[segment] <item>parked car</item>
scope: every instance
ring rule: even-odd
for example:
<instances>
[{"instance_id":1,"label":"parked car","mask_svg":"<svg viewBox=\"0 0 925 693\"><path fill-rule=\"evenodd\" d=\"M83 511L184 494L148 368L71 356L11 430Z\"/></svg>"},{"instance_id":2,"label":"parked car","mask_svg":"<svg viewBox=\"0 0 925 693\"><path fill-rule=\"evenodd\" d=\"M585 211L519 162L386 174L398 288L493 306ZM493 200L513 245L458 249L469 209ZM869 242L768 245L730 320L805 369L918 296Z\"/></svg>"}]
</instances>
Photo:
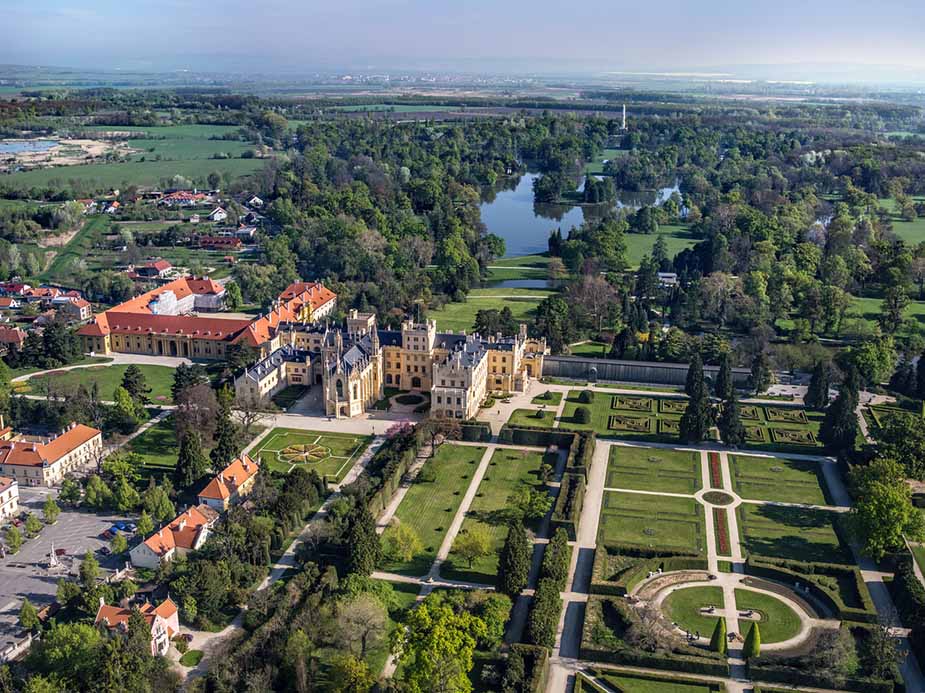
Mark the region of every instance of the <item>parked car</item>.
<instances>
[{"instance_id":1,"label":"parked car","mask_svg":"<svg viewBox=\"0 0 925 693\"><path fill-rule=\"evenodd\" d=\"M111 553L110 547L105 546L98 548L98 552L104 556L109 556Z\"/></svg>"},{"instance_id":2,"label":"parked car","mask_svg":"<svg viewBox=\"0 0 925 693\"><path fill-rule=\"evenodd\" d=\"M99 535L99 539L100 538L107 541L111 539L113 535L110 530L105 530Z\"/></svg>"}]
</instances>

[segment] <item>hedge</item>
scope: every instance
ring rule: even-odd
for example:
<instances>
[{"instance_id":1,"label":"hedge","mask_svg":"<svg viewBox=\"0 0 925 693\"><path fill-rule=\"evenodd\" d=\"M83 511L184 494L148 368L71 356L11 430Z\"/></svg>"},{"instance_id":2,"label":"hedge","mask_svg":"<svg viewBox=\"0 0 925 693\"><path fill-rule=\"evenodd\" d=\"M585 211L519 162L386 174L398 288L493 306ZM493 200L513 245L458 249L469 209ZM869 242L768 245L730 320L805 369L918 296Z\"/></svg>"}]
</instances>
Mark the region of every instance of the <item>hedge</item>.
<instances>
[{"instance_id":1,"label":"hedge","mask_svg":"<svg viewBox=\"0 0 925 693\"><path fill-rule=\"evenodd\" d=\"M398 488L402 479L415 460L422 440L417 428L407 432L398 434L387 440L374 454L362 476L369 489L365 491L367 507L374 517L378 517ZM355 488L362 488L357 479Z\"/></svg>"},{"instance_id":2,"label":"hedge","mask_svg":"<svg viewBox=\"0 0 925 693\"><path fill-rule=\"evenodd\" d=\"M691 554L680 554L668 552L660 552L619 545L610 545L598 544L595 551L590 590L591 594L614 596L623 596L633 590L649 573L660 569L666 572L682 570L709 570L708 558ZM608 580L604 574L607 570L612 555L622 555L631 561L617 580Z\"/></svg>"},{"instance_id":3,"label":"hedge","mask_svg":"<svg viewBox=\"0 0 925 693\"><path fill-rule=\"evenodd\" d=\"M574 434L574 440L569 449L569 453L566 466L566 471L573 474L580 474L587 480L596 444L596 438L593 432L583 432Z\"/></svg>"},{"instance_id":4,"label":"hedge","mask_svg":"<svg viewBox=\"0 0 925 693\"><path fill-rule=\"evenodd\" d=\"M585 491L585 476L571 473L565 473L562 478L558 495L553 510L551 518L551 526L553 530L561 528L565 530L570 540L575 541L577 537Z\"/></svg>"},{"instance_id":5,"label":"hedge","mask_svg":"<svg viewBox=\"0 0 925 693\"><path fill-rule=\"evenodd\" d=\"M911 649L919 663L925 665L925 589L915 575L913 563L914 559L908 550L898 558L894 579L890 582L889 587L896 609L904 625L910 628L909 640Z\"/></svg>"},{"instance_id":6,"label":"hedge","mask_svg":"<svg viewBox=\"0 0 925 693\"><path fill-rule=\"evenodd\" d=\"M545 548L541 565L540 579L548 578L553 581L559 591L565 591L571 559L571 548L568 544L568 533L562 528L558 528Z\"/></svg>"},{"instance_id":7,"label":"hedge","mask_svg":"<svg viewBox=\"0 0 925 693\"><path fill-rule=\"evenodd\" d=\"M520 643L516 643L511 646L512 651L516 650L524 660L527 674L522 691L530 693L543 693L546 687L549 667L549 651L544 647Z\"/></svg>"},{"instance_id":8,"label":"hedge","mask_svg":"<svg viewBox=\"0 0 925 693\"><path fill-rule=\"evenodd\" d=\"M748 678L773 683L781 683L799 686L822 688L836 688L840 690L853 691L860 693L893 693L896 687L893 681L889 681L861 678L848 678L837 683L824 676L817 675L804 667L797 667L764 663L760 659L748 661L746 665L746 674Z\"/></svg>"},{"instance_id":9,"label":"hedge","mask_svg":"<svg viewBox=\"0 0 925 693\"><path fill-rule=\"evenodd\" d=\"M541 427L525 426L520 425L513 427L506 424L502 428L498 437L500 443L522 445L536 447L546 447L553 445L564 448L569 448L574 444L575 433L570 431L563 431Z\"/></svg>"},{"instance_id":10,"label":"hedge","mask_svg":"<svg viewBox=\"0 0 925 693\"><path fill-rule=\"evenodd\" d=\"M696 674L729 677L730 667L725 657L719 654L685 645L679 642L671 652L645 652L620 640L604 645L599 645L593 642L592 638L594 627L603 621L603 604L607 601L628 626L635 618L622 600L593 596L588 600L579 654L579 659L590 661L658 669Z\"/></svg>"},{"instance_id":11,"label":"hedge","mask_svg":"<svg viewBox=\"0 0 925 693\"><path fill-rule=\"evenodd\" d=\"M795 588L797 583L808 587L812 596L819 601L836 617L842 620L866 623L877 623L878 615L868 588L858 568L834 564L801 562L749 556L745 564L745 573L781 582ZM851 578L863 607L850 607L844 602L838 589L833 589L819 580L819 576L838 576Z\"/></svg>"},{"instance_id":12,"label":"hedge","mask_svg":"<svg viewBox=\"0 0 925 693\"><path fill-rule=\"evenodd\" d=\"M549 578L542 578L539 582L533 598L528 618L526 633L526 640L531 644L552 649L555 645L555 641L559 619L562 609L562 601L560 597L560 591L554 581Z\"/></svg>"},{"instance_id":13,"label":"hedge","mask_svg":"<svg viewBox=\"0 0 925 693\"><path fill-rule=\"evenodd\" d=\"M489 425L484 422L466 422L461 425L461 437L463 441L470 442L489 442L492 437L491 429Z\"/></svg>"}]
</instances>

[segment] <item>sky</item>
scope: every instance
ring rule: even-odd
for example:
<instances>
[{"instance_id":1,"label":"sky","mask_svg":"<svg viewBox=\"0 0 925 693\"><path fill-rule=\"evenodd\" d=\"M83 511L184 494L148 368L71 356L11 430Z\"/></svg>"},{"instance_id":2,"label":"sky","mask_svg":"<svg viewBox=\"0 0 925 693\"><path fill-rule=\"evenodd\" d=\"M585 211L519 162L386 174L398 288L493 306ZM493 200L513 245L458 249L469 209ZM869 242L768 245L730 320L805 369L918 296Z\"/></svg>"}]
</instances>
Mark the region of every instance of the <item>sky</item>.
<instances>
[{"instance_id":1,"label":"sky","mask_svg":"<svg viewBox=\"0 0 925 693\"><path fill-rule=\"evenodd\" d=\"M612 0L210 0L67 0L0 0L0 64L37 65L100 69L167 70L181 69L241 72L339 70L448 69L521 73L539 71L690 71L746 65L841 64L905 66L925 75L925 2L909 0L858 1L854 0L662 0L655 2Z\"/></svg>"}]
</instances>

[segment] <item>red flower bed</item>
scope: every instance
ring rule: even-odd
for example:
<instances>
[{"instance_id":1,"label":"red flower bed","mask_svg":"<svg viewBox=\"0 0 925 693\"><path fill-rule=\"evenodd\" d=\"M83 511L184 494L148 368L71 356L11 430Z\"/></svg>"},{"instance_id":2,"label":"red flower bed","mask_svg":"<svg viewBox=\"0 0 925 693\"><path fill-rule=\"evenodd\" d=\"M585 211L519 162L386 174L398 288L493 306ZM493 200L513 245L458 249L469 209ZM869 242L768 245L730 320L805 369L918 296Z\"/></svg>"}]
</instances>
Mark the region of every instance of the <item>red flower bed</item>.
<instances>
[{"instance_id":1,"label":"red flower bed","mask_svg":"<svg viewBox=\"0 0 925 693\"><path fill-rule=\"evenodd\" d=\"M713 508L715 532L716 534L717 554L726 556L731 555L729 540L729 534L727 514L726 510L722 508Z\"/></svg>"},{"instance_id":2,"label":"red flower bed","mask_svg":"<svg viewBox=\"0 0 925 693\"><path fill-rule=\"evenodd\" d=\"M719 454L716 452L709 452L709 461L711 484L711 488L723 488L721 467Z\"/></svg>"}]
</instances>

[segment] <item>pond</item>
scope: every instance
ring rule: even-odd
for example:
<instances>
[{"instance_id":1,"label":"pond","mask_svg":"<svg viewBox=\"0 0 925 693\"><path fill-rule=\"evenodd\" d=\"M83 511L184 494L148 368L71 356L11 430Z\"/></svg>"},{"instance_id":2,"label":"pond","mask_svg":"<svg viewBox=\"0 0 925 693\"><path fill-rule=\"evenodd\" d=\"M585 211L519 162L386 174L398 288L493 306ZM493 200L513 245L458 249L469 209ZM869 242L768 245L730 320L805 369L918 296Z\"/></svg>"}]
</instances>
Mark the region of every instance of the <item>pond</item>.
<instances>
[{"instance_id":1,"label":"pond","mask_svg":"<svg viewBox=\"0 0 925 693\"><path fill-rule=\"evenodd\" d=\"M545 279L508 279L506 280L497 280L484 282L483 286L487 288L512 288L535 289L543 289L554 288L555 282Z\"/></svg>"},{"instance_id":2,"label":"pond","mask_svg":"<svg viewBox=\"0 0 925 693\"><path fill-rule=\"evenodd\" d=\"M615 208L636 208L646 205L662 204L674 192L679 190L677 182L674 186L648 191L617 191L617 201L612 205L576 205L536 203L533 197L533 182L540 174L527 172L518 179L510 179L499 189L487 191L480 207L482 220L488 231L505 239L507 257L546 252L548 248L548 237L553 230L560 228L565 238L571 228L579 226L587 219L599 218ZM577 189L582 190L585 182L583 178Z\"/></svg>"},{"instance_id":3,"label":"pond","mask_svg":"<svg viewBox=\"0 0 925 693\"><path fill-rule=\"evenodd\" d=\"M54 140L22 140L20 141L4 141L0 142L0 154L15 154L27 152L42 152L47 151L60 143Z\"/></svg>"}]
</instances>

